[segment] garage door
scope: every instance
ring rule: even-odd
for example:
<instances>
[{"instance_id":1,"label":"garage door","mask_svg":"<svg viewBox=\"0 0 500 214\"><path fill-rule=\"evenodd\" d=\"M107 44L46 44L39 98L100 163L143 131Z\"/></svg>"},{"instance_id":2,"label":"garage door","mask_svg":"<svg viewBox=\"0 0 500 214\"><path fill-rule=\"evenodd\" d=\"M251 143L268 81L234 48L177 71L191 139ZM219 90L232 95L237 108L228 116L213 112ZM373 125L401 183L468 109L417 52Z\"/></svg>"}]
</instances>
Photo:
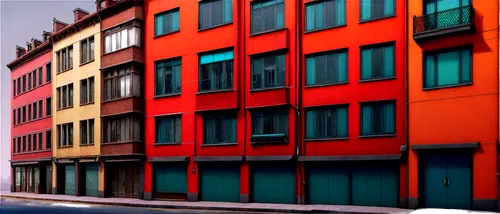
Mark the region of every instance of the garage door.
<instances>
[{"instance_id":1,"label":"garage door","mask_svg":"<svg viewBox=\"0 0 500 214\"><path fill-rule=\"evenodd\" d=\"M333 164L313 164L315 165L310 165L307 174L307 196L309 204L321 204L344 205L350 205L350 184L349 169L341 167L331 166Z\"/></svg>"},{"instance_id":2,"label":"garage door","mask_svg":"<svg viewBox=\"0 0 500 214\"><path fill-rule=\"evenodd\" d=\"M352 174L352 205L371 206L397 207L398 203L399 177L399 172L398 163L392 163L381 162L377 163L364 163L353 167Z\"/></svg>"},{"instance_id":3,"label":"garage door","mask_svg":"<svg viewBox=\"0 0 500 214\"><path fill-rule=\"evenodd\" d=\"M285 163L268 163L264 164L258 164L252 165L251 180L251 199L253 202L264 203L281 203L294 204L296 200L296 193L295 172L293 164Z\"/></svg>"},{"instance_id":4,"label":"garage door","mask_svg":"<svg viewBox=\"0 0 500 214\"><path fill-rule=\"evenodd\" d=\"M68 164L64 166L65 173L64 194L69 195L75 195L76 193L76 180L75 173L76 175L75 166L71 164Z\"/></svg>"},{"instance_id":5,"label":"garage door","mask_svg":"<svg viewBox=\"0 0 500 214\"><path fill-rule=\"evenodd\" d=\"M85 166L85 195L88 196L93 196L97 197L98 195L98 168L97 164L88 164L86 165Z\"/></svg>"},{"instance_id":6,"label":"garage door","mask_svg":"<svg viewBox=\"0 0 500 214\"><path fill-rule=\"evenodd\" d=\"M224 164L219 163L215 164L206 164L200 165L201 171L201 179L200 183L201 189L201 200L206 201L238 202L240 201L240 169L239 164Z\"/></svg>"},{"instance_id":7,"label":"garage door","mask_svg":"<svg viewBox=\"0 0 500 214\"><path fill-rule=\"evenodd\" d=\"M182 163L173 163L171 164L160 164L155 167L155 197L164 198L181 199L185 199L187 192L187 168L186 164Z\"/></svg>"}]
</instances>

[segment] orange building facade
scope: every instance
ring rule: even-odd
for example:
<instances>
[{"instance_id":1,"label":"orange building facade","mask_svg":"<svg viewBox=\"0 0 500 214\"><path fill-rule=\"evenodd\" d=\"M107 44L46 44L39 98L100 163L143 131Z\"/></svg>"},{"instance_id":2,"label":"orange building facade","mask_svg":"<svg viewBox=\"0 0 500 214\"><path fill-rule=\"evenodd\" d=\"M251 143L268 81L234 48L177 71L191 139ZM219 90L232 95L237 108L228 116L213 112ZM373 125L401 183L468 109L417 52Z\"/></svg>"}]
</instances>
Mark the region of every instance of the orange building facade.
<instances>
[{"instance_id":1,"label":"orange building facade","mask_svg":"<svg viewBox=\"0 0 500 214\"><path fill-rule=\"evenodd\" d=\"M408 10L409 31L408 40L409 145L409 208L425 207L454 208L488 210L496 210L498 206L498 169L499 109L498 22L498 1L409 1Z\"/></svg>"}]
</instances>

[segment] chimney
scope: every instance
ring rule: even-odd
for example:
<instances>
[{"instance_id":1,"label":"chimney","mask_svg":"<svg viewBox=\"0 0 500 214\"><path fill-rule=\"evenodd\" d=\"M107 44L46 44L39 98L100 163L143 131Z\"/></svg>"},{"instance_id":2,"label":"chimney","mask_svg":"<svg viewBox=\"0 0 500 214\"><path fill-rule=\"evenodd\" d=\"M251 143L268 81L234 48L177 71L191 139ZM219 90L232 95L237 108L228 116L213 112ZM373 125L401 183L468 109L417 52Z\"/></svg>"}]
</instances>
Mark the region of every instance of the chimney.
<instances>
[{"instance_id":1,"label":"chimney","mask_svg":"<svg viewBox=\"0 0 500 214\"><path fill-rule=\"evenodd\" d=\"M74 22L77 22L78 21L87 15L89 15L89 12L86 11L80 8L76 8L73 10L74 14Z\"/></svg>"},{"instance_id":2,"label":"chimney","mask_svg":"<svg viewBox=\"0 0 500 214\"><path fill-rule=\"evenodd\" d=\"M26 49L17 45L16 46L16 58L18 58L25 54L26 53Z\"/></svg>"},{"instance_id":3,"label":"chimney","mask_svg":"<svg viewBox=\"0 0 500 214\"><path fill-rule=\"evenodd\" d=\"M53 20L53 32L58 32L68 25L68 24L58 20L54 17Z\"/></svg>"},{"instance_id":4,"label":"chimney","mask_svg":"<svg viewBox=\"0 0 500 214\"><path fill-rule=\"evenodd\" d=\"M32 50L32 43L30 42L26 42L27 50L28 52Z\"/></svg>"},{"instance_id":5,"label":"chimney","mask_svg":"<svg viewBox=\"0 0 500 214\"><path fill-rule=\"evenodd\" d=\"M43 42L47 41L49 37L51 34L50 32L44 31L43 30L42 39L43 37Z\"/></svg>"},{"instance_id":6,"label":"chimney","mask_svg":"<svg viewBox=\"0 0 500 214\"><path fill-rule=\"evenodd\" d=\"M42 44L42 41L39 40L35 38L32 38L31 41L33 45L33 49L36 48Z\"/></svg>"}]
</instances>

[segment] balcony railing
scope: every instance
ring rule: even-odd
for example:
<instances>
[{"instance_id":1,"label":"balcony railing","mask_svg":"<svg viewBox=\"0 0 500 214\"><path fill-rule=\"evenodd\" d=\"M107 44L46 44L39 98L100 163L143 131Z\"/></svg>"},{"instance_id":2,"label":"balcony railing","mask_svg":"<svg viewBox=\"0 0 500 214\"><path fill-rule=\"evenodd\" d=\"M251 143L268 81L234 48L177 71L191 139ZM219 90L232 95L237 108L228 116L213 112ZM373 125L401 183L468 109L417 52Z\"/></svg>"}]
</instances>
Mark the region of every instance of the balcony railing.
<instances>
[{"instance_id":1,"label":"balcony railing","mask_svg":"<svg viewBox=\"0 0 500 214\"><path fill-rule=\"evenodd\" d=\"M460 7L438 12L424 15L419 17L413 16L413 31L414 35L423 34L428 32L432 32L441 29L445 29L467 25L472 26L474 19L474 10L471 4L467 6Z\"/></svg>"}]
</instances>

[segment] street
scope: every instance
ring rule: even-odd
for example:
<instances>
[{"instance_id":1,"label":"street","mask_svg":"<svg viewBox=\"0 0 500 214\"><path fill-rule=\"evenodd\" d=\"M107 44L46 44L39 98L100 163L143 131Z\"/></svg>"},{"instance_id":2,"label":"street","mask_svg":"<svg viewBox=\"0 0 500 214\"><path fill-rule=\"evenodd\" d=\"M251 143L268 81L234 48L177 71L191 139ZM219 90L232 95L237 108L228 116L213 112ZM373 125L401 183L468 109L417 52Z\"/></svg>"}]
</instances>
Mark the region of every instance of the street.
<instances>
[{"instance_id":1,"label":"street","mask_svg":"<svg viewBox=\"0 0 500 214\"><path fill-rule=\"evenodd\" d=\"M190 214L203 213L214 214L249 213L247 212L236 212L214 211L186 210L172 209L163 209L141 208L130 207L112 206L106 206L60 202L40 201L32 200L14 199L0 198L0 214L166 214L170 213L183 214Z\"/></svg>"}]
</instances>

